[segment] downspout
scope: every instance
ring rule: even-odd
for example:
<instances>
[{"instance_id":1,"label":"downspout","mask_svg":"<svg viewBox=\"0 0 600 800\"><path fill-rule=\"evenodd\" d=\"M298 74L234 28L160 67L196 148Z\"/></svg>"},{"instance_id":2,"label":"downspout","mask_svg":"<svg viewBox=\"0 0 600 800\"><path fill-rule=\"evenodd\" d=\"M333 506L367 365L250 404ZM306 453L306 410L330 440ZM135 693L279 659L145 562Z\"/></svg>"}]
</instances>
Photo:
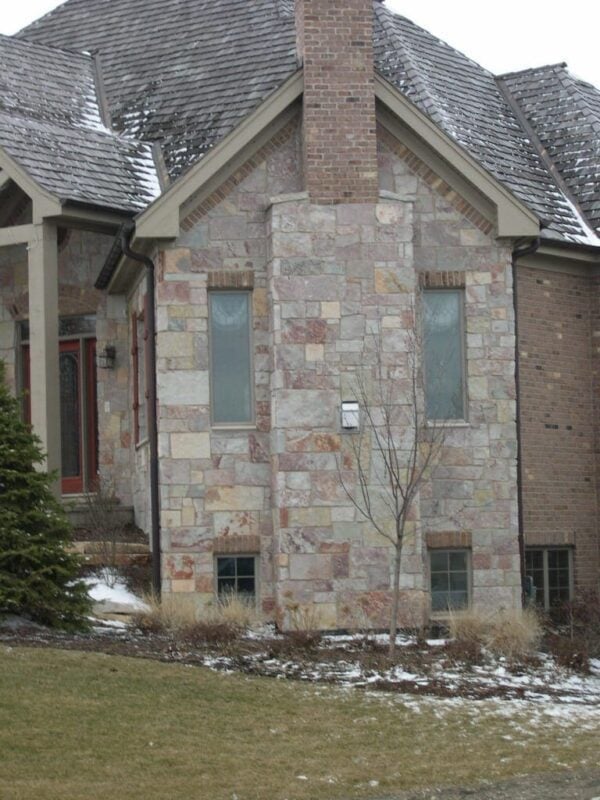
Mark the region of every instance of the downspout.
<instances>
[{"instance_id":1,"label":"downspout","mask_svg":"<svg viewBox=\"0 0 600 800\"><path fill-rule=\"evenodd\" d=\"M152 583L155 594L160 597L161 589L161 552L159 494L158 430L157 417L156 339L155 288L155 264L149 257L130 248L130 241L135 227L133 223L126 223L121 232L121 245L124 255L132 260L143 264L146 268L146 290L149 301L147 305L147 328L148 336L146 344L147 349L148 433L150 460L150 486L152 565Z\"/></svg>"},{"instance_id":2,"label":"downspout","mask_svg":"<svg viewBox=\"0 0 600 800\"><path fill-rule=\"evenodd\" d=\"M513 300L514 312L515 350L515 373L516 407L517 457L517 487L518 509L518 536L521 573L521 598L523 606L525 605L525 548L523 502L523 476L522 453L522 433L520 399L520 371L519 338L518 292L517 275L517 263L518 259L534 254L539 248L541 241L539 237L523 247L514 246L512 257Z\"/></svg>"}]
</instances>

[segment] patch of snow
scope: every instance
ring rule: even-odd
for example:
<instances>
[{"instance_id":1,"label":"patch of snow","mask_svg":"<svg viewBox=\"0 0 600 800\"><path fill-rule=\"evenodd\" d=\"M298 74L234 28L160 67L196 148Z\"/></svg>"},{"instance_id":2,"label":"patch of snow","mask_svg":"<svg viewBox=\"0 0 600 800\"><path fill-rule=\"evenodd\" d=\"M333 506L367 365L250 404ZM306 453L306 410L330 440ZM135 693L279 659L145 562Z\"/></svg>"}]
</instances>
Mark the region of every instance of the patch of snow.
<instances>
[{"instance_id":1,"label":"patch of snow","mask_svg":"<svg viewBox=\"0 0 600 800\"><path fill-rule=\"evenodd\" d=\"M124 581L120 577L113 581L112 579L106 580L106 576L101 577L95 576L89 576L83 579L88 587L88 595L95 603L109 603L128 607L135 611L148 610L148 606L128 589Z\"/></svg>"}]
</instances>

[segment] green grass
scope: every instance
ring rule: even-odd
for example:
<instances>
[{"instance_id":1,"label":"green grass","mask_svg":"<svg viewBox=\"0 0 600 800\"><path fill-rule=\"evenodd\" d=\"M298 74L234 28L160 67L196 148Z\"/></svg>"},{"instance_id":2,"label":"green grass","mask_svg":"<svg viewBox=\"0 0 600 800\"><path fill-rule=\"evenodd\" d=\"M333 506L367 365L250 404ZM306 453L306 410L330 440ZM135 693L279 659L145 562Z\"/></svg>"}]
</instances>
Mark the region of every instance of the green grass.
<instances>
[{"instance_id":1,"label":"green grass","mask_svg":"<svg viewBox=\"0 0 600 800\"><path fill-rule=\"evenodd\" d=\"M187 798L199 800L307 800L371 797L419 786L472 784L478 781L595 763L597 740L576 725L556 727L550 718L539 725L523 716L508 717L498 712L498 704L466 702L455 707L431 700L420 702L420 714L392 695L367 696L359 692L215 673L202 669L106 655L0 646L0 797L4 800L104 800L108 798L156 800Z\"/></svg>"}]
</instances>

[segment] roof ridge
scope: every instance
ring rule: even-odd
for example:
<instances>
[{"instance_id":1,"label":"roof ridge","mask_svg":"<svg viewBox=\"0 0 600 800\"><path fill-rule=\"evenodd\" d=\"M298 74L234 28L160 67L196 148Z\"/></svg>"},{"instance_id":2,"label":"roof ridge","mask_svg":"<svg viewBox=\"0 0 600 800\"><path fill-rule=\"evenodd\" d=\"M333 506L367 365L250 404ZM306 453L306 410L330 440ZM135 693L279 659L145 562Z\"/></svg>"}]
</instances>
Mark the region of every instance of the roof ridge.
<instances>
[{"instance_id":1,"label":"roof ridge","mask_svg":"<svg viewBox=\"0 0 600 800\"><path fill-rule=\"evenodd\" d=\"M493 77L503 80L507 78L511 78L520 75L530 74L536 72L543 70L549 70L558 67L567 68L568 66L567 62L557 62L549 64L542 65L535 67L529 67L518 70L501 73Z\"/></svg>"},{"instance_id":2,"label":"roof ridge","mask_svg":"<svg viewBox=\"0 0 600 800\"><path fill-rule=\"evenodd\" d=\"M469 56L461 50L454 46L444 39L425 28L411 19L391 9L384 4L387 0L372 0L376 4L375 8L386 12L388 17L403 21L407 23L434 40L439 44L447 48L454 53L457 54L489 76L494 77L492 72L477 61Z\"/></svg>"},{"instance_id":3,"label":"roof ridge","mask_svg":"<svg viewBox=\"0 0 600 800\"><path fill-rule=\"evenodd\" d=\"M382 25L388 36L394 39L400 52L404 57L406 61L406 73L408 77L412 78L416 86L430 117L440 125L444 118L438 108L434 97L429 90L426 82L421 76L409 46L405 40L400 29L391 28L386 24L387 20L381 18ZM409 20L401 15L396 14L386 7L378 3L374 9L376 16L386 16L386 13L393 16L413 24L411 20Z\"/></svg>"},{"instance_id":4,"label":"roof ridge","mask_svg":"<svg viewBox=\"0 0 600 800\"><path fill-rule=\"evenodd\" d=\"M588 230L585 232L597 237L596 231L563 177L547 149L543 144L536 131L507 84L502 77L496 77L495 81L500 92L512 110L517 121L522 127L559 190L576 211Z\"/></svg>"},{"instance_id":5,"label":"roof ridge","mask_svg":"<svg viewBox=\"0 0 600 800\"><path fill-rule=\"evenodd\" d=\"M562 75L559 79L564 87L573 97L578 107L588 118L590 124L595 132L600 134L600 118L595 111L590 105L587 99L575 82L574 78L566 67L561 69ZM594 89L593 84L590 84Z\"/></svg>"},{"instance_id":6,"label":"roof ridge","mask_svg":"<svg viewBox=\"0 0 600 800\"><path fill-rule=\"evenodd\" d=\"M37 48L43 51L47 51L54 54L60 54L70 56L75 56L87 59L93 61L93 55L90 51L82 50L77 50L69 48L61 48L54 45L50 45L26 38L15 35L0 34L0 42L7 41L16 46L20 46L32 48Z\"/></svg>"}]
</instances>

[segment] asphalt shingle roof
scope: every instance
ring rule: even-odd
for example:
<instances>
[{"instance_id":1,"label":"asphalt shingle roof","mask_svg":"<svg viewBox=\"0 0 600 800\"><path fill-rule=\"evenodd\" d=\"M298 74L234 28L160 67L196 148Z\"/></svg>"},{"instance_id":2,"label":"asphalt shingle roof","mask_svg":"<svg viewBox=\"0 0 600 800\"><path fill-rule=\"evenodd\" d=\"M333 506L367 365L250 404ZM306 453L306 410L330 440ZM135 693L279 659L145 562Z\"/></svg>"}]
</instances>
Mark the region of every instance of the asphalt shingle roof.
<instances>
[{"instance_id":1,"label":"asphalt shingle roof","mask_svg":"<svg viewBox=\"0 0 600 800\"><path fill-rule=\"evenodd\" d=\"M593 228L600 231L600 92L594 87L571 76L564 64L556 64L505 75L503 79L559 172L573 198Z\"/></svg>"},{"instance_id":2,"label":"asphalt shingle roof","mask_svg":"<svg viewBox=\"0 0 600 800\"><path fill-rule=\"evenodd\" d=\"M112 123L115 129L148 141L160 141L170 176L175 178L229 132L297 68L293 6L281 0L129 0L70 0L21 32L28 39L74 50L99 50Z\"/></svg>"},{"instance_id":3,"label":"asphalt shingle roof","mask_svg":"<svg viewBox=\"0 0 600 800\"><path fill-rule=\"evenodd\" d=\"M61 199L126 211L136 211L145 207L158 195L159 189L150 145L117 136L102 124L96 93L94 63L89 55L61 51L41 45L0 36L0 146L42 187Z\"/></svg>"},{"instance_id":4,"label":"asphalt shingle roof","mask_svg":"<svg viewBox=\"0 0 600 800\"><path fill-rule=\"evenodd\" d=\"M297 69L292 0L69 0L18 34L28 40L73 50L99 51L113 128L127 136L160 143L171 178L176 178L236 126L251 111ZM581 102L590 108L585 124L576 124L581 147L577 152L569 145L562 156L563 126L570 122L566 89L561 89L564 100L553 107L549 97L540 108L533 101L541 78L534 72L517 88L508 76L499 82L491 73L423 29L374 2L376 68L542 220L546 237L589 243L594 240L576 205L584 209L593 225L597 220L597 197L590 184L597 184L599 135L590 115L600 113L599 93L594 88L572 79ZM549 119L559 171L565 170L564 184L553 175L513 103L517 101L541 140Z\"/></svg>"}]
</instances>

